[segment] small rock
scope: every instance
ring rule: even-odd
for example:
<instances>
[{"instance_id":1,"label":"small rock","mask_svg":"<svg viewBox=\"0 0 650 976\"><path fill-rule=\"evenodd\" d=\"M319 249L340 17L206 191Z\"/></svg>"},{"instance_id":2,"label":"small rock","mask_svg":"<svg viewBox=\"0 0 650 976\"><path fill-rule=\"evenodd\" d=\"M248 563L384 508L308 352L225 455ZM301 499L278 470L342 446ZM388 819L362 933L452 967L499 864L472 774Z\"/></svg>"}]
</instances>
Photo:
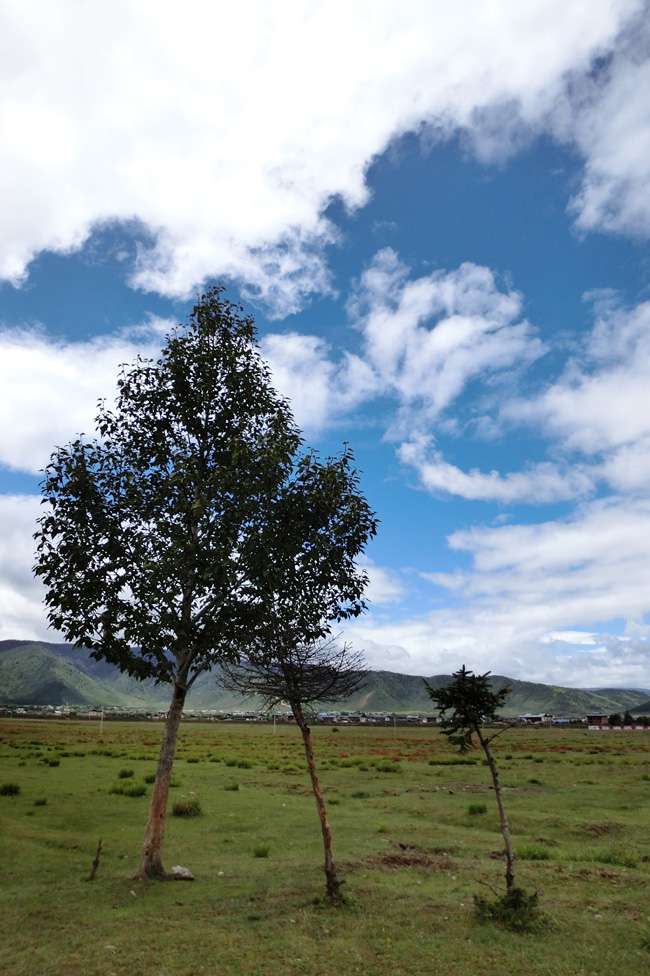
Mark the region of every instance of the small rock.
<instances>
[{"instance_id":1,"label":"small rock","mask_svg":"<svg viewBox=\"0 0 650 976\"><path fill-rule=\"evenodd\" d=\"M180 880L193 881L195 877L189 869L180 865L176 865L171 868L170 874L173 880Z\"/></svg>"}]
</instances>

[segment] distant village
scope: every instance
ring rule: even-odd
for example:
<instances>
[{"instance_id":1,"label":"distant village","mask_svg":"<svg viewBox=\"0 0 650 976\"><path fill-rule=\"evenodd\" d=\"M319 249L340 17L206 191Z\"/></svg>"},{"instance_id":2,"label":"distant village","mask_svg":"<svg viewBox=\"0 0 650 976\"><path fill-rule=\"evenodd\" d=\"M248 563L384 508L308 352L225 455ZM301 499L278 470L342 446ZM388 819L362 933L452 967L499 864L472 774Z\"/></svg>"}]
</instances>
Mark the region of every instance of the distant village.
<instances>
[{"instance_id":1,"label":"distant village","mask_svg":"<svg viewBox=\"0 0 650 976\"><path fill-rule=\"evenodd\" d=\"M1 717L109 721L164 721L167 717L167 710L130 709L118 706L98 707L66 704L58 705L34 705L25 704L0 706ZM504 723L528 727L580 727L595 731L650 731L650 716L642 715L634 716L627 712L623 714L592 713L582 716L561 716L548 713L529 713L503 718ZM310 719L311 723L330 725L418 726L437 725L439 721L437 714L427 713L364 712L341 711L317 711ZM185 709L184 720L192 722L229 722L274 724L295 722L289 708L271 711L195 709Z\"/></svg>"}]
</instances>

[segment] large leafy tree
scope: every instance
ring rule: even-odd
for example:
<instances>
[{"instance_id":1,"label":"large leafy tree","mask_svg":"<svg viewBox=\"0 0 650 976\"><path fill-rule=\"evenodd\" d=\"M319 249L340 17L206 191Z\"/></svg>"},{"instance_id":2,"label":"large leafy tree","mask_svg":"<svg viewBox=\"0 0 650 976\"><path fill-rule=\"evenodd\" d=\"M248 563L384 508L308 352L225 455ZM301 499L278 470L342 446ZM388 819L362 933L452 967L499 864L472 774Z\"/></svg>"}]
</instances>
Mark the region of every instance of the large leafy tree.
<instances>
[{"instance_id":1,"label":"large leafy tree","mask_svg":"<svg viewBox=\"0 0 650 976\"><path fill-rule=\"evenodd\" d=\"M175 330L167 338L158 361L141 360L121 371L115 407L100 404L95 438L81 437L53 453L42 483L43 502L48 503L39 523L35 572L45 583L49 623L70 641L136 677L170 684L171 703L164 731L139 872L142 877L166 877L161 852L172 764L186 694L200 673L221 662L237 660L241 648L263 621L265 567L273 565L273 546L282 529L266 522L282 513L277 504L292 483L300 437L287 404L273 391L267 367L258 354L253 321L214 287L197 302L186 327Z\"/></svg>"},{"instance_id":2,"label":"large leafy tree","mask_svg":"<svg viewBox=\"0 0 650 976\"><path fill-rule=\"evenodd\" d=\"M288 703L302 735L306 759L322 831L327 895L332 901L340 901L340 884L332 851L332 833L317 772L312 737L306 714L315 703L345 700L363 681L362 660L350 647L331 638L333 624L358 615L365 609L364 593L368 576L358 565L358 557L377 530L377 520L360 488L359 476L352 464L352 454L347 447L340 456L322 462L312 454L302 458L294 473L271 503L274 512L264 519L262 552L273 551L273 559L258 568L264 584L257 587L256 622L246 648L245 660L225 670L229 685L247 694L259 694L269 707L281 701Z\"/></svg>"}]
</instances>

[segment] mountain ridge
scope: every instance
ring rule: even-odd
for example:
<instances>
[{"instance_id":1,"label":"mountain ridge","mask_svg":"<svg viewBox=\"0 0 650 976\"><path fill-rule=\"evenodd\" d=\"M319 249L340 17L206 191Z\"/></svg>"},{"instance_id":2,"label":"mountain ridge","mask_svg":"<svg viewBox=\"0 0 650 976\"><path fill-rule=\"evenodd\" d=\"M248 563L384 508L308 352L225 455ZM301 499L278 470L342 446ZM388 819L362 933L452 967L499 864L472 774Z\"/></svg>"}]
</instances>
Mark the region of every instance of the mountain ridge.
<instances>
[{"instance_id":1,"label":"mountain ridge","mask_svg":"<svg viewBox=\"0 0 650 976\"><path fill-rule=\"evenodd\" d=\"M155 710L167 707L169 699L168 687L150 681L138 682L107 662L93 660L89 651L66 644L24 640L2 640L0 644L0 705L62 705L120 707L127 709ZM494 687L510 686L512 691L503 710L504 715L544 712L561 715L581 717L588 712L650 711L648 689L577 689L492 675ZM341 706L344 710L405 713L433 711L422 677L380 670L369 672L364 687ZM188 697L188 708L226 710L259 707L259 702L225 690L218 683L217 676L212 672L199 676ZM448 674L425 677L434 686L444 685L449 679Z\"/></svg>"}]
</instances>

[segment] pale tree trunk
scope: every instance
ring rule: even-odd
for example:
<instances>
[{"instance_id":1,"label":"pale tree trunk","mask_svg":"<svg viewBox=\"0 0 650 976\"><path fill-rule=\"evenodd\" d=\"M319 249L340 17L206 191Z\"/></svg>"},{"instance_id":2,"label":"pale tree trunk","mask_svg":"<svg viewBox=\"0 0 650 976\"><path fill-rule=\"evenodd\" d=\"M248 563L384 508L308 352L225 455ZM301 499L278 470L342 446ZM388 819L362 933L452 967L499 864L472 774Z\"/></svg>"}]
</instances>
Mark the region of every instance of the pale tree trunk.
<instances>
[{"instance_id":1,"label":"pale tree trunk","mask_svg":"<svg viewBox=\"0 0 650 976\"><path fill-rule=\"evenodd\" d=\"M492 777L495 795L499 813L501 830L504 842L506 869L505 875L507 895L512 895L515 887L514 868L514 856L511 833L508 820L503 803L500 780L495 760L488 740L477 730L480 743L485 753Z\"/></svg>"},{"instance_id":2,"label":"pale tree trunk","mask_svg":"<svg viewBox=\"0 0 650 976\"><path fill-rule=\"evenodd\" d=\"M152 796L139 869L137 877L164 879L168 876L162 862L162 847L172 767L175 756L178 732L187 691L185 683L177 680L174 685L172 700L167 717Z\"/></svg>"},{"instance_id":3,"label":"pale tree trunk","mask_svg":"<svg viewBox=\"0 0 650 976\"><path fill-rule=\"evenodd\" d=\"M326 889L327 897L333 902L337 903L343 901L340 889L342 883L338 878L332 850L332 831L327 815L325 802L317 772L311 738L311 731L306 721L300 704L291 705L294 716L302 734L308 768L317 809L321 825L324 849L324 869L326 880Z\"/></svg>"}]
</instances>

